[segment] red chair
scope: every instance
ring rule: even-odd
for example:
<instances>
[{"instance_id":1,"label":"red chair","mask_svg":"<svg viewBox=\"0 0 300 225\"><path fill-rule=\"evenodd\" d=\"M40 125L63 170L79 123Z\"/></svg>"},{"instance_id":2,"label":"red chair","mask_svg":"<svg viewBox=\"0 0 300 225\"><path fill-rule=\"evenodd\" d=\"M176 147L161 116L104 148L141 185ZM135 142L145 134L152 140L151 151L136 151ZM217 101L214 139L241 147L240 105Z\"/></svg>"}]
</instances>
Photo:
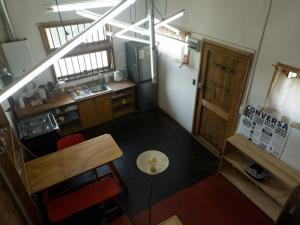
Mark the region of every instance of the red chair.
<instances>
[{"instance_id":1,"label":"red chair","mask_svg":"<svg viewBox=\"0 0 300 225\"><path fill-rule=\"evenodd\" d=\"M49 221L54 223L62 220L74 214L79 212L110 199L115 198L120 192L119 186L116 182L113 177L109 177L94 181L93 182L85 185L73 191L53 199L50 199L47 203L46 208L47 206L47 212Z\"/></svg>"},{"instance_id":2,"label":"red chair","mask_svg":"<svg viewBox=\"0 0 300 225\"><path fill-rule=\"evenodd\" d=\"M83 135L81 134L73 134L68 136L67 136L61 139L57 142L57 150L59 151L71 146L85 141L85 139Z\"/></svg>"},{"instance_id":3,"label":"red chair","mask_svg":"<svg viewBox=\"0 0 300 225\"><path fill-rule=\"evenodd\" d=\"M82 186L72 191L62 195L53 199L49 199L48 190L44 190L42 194L43 202L46 209L49 221L54 223L62 220L76 213L112 198L116 197L119 194L120 190L119 186L116 182L112 177L103 176L102 179L97 177L97 172L95 171L96 176L97 180ZM63 138L57 142L57 150L59 151L71 146L86 141L82 134L73 134Z\"/></svg>"}]
</instances>

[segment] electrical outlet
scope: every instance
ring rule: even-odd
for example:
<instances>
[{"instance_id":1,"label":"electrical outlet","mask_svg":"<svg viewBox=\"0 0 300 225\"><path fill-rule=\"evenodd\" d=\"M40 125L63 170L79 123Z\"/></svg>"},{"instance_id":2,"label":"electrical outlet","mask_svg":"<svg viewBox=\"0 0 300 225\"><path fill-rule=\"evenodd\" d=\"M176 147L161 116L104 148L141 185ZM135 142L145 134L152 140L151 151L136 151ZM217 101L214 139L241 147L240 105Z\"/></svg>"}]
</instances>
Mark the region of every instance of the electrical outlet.
<instances>
[{"instance_id":1,"label":"electrical outlet","mask_svg":"<svg viewBox=\"0 0 300 225\"><path fill-rule=\"evenodd\" d=\"M192 84L195 85L196 85L196 79L193 79Z\"/></svg>"}]
</instances>

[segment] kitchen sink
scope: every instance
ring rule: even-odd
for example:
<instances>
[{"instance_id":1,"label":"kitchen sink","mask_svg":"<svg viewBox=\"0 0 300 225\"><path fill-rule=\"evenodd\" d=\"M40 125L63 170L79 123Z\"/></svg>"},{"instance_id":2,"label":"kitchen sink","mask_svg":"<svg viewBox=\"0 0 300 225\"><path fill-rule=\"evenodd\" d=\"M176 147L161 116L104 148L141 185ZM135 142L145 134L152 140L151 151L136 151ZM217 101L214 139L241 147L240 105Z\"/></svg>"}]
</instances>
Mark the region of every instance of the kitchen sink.
<instances>
[{"instance_id":1,"label":"kitchen sink","mask_svg":"<svg viewBox=\"0 0 300 225\"><path fill-rule=\"evenodd\" d=\"M104 85L92 83L91 84L87 84L88 90L92 93L97 93L101 92L109 90L108 89L108 87Z\"/></svg>"},{"instance_id":2,"label":"kitchen sink","mask_svg":"<svg viewBox=\"0 0 300 225\"><path fill-rule=\"evenodd\" d=\"M83 85L78 88L74 89L69 91L71 96L74 100L77 100L89 97L94 95L109 92L113 90L109 87L108 86L97 83L89 83L84 85Z\"/></svg>"}]
</instances>

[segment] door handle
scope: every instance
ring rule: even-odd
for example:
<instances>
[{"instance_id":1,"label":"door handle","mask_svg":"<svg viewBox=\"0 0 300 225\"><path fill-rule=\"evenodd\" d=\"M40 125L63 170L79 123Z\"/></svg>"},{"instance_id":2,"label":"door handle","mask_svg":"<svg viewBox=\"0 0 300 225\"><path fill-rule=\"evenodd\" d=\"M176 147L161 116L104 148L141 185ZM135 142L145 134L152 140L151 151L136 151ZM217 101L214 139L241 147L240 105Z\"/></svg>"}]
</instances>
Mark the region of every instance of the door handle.
<instances>
[{"instance_id":1,"label":"door handle","mask_svg":"<svg viewBox=\"0 0 300 225\"><path fill-rule=\"evenodd\" d=\"M200 89L204 88L203 87L203 83L198 83L197 87Z\"/></svg>"}]
</instances>

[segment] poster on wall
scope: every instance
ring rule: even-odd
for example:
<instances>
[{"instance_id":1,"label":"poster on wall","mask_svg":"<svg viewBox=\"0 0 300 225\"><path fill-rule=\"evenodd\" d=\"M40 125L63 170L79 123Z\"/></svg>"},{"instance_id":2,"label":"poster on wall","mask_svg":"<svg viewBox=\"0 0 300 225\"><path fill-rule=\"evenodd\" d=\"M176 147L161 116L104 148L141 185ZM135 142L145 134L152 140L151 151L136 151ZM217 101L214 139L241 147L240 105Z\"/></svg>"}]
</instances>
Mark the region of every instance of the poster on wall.
<instances>
[{"instance_id":1,"label":"poster on wall","mask_svg":"<svg viewBox=\"0 0 300 225\"><path fill-rule=\"evenodd\" d=\"M263 149L267 151L276 157L280 158L282 154L288 135L290 131L290 125L278 119L270 114L263 112L261 107L256 104L248 104L245 109L244 113L241 118L238 129L238 132L246 137L251 141Z\"/></svg>"}]
</instances>

